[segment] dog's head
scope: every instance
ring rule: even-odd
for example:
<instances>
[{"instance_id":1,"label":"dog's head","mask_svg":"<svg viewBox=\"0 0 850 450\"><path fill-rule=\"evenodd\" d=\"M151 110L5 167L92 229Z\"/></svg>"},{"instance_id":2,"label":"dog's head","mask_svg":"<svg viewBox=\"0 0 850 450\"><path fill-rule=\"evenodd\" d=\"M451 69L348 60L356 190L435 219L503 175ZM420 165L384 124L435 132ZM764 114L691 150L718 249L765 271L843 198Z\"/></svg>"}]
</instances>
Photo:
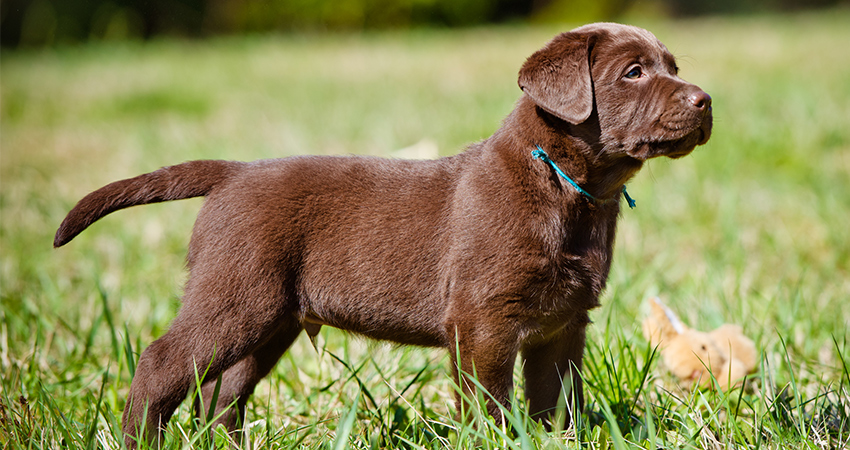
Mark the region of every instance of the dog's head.
<instances>
[{"instance_id":1,"label":"dog's head","mask_svg":"<svg viewBox=\"0 0 850 450\"><path fill-rule=\"evenodd\" d=\"M637 27L607 23L598 23L584 26L558 36L528 58L519 73L519 86L543 110L573 125L598 126L599 140L607 151L621 152L639 160L645 160L656 156L681 157L691 152L695 146L705 144L710 136L712 125L711 97L698 87L679 78L675 58L653 34Z\"/></svg>"}]
</instances>

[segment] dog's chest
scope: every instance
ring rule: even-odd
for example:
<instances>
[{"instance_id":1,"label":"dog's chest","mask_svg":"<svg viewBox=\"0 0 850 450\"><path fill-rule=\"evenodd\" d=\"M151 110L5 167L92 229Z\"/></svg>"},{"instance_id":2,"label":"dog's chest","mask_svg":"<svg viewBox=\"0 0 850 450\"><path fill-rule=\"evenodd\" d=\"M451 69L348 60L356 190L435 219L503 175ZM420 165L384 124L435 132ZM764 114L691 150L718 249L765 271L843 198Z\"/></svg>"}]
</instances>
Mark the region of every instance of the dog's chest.
<instances>
[{"instance_id":1,"label":"dog's chest","mask_svg":"<svg viewBox=\"0 0 850 450\"><path fill-rule=\"evenodd\" d=\"M598 299L605 287L611 265L617 216L616 212L592 210L561 223L559 229L553 231L554 238L548 245L546 279L543 285L549 287L541 291L540 306L549 314L560 317L567 316L599 306Z\"/></svg>"}]
</instances>

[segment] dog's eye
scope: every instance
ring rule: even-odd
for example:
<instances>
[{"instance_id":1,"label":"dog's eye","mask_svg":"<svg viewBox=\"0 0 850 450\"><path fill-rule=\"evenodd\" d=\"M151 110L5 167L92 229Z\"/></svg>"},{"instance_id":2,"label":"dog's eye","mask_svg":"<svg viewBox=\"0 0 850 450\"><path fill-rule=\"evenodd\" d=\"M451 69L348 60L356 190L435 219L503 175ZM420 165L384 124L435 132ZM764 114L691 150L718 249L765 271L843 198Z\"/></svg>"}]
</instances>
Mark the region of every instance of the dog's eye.
<instances>
[{"instance_id":1,"label":"dog's eye","mask_svg":"<svg viewBox=\"0 0 850 450\"><path fill-rule=\"evenodd\" d=\"M642 75L642 71L640 67L636 66L632 68L626 73L625 78L632 79L637 79L641 77Z\"/></svg>"}]
</instances>

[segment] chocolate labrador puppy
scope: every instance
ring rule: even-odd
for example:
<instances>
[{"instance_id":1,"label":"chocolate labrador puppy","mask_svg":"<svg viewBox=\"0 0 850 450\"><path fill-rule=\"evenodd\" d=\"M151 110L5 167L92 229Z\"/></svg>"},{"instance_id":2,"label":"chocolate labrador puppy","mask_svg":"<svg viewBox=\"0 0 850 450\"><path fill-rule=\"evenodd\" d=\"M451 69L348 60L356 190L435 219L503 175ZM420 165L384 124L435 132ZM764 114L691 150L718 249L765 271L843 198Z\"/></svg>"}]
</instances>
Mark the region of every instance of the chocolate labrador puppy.
<instances>
[{"instance_id":1,"label":"chocolate labrador puppy","mask_svg":"<svg viewBox=\"0 0 850 450\"><path fill-rule=\"evenodd\" d=\"M205 196L188 249L189 276L180 312L168 331L141 354L122 420L127 444L156 437L195 382L195 371L208 369L202 393L211 399L216 378L222 376L217 409L237 404L219 420L233 428L242 417L248 399L260 379L266 376L303 329L313 337L324 324L380 340L448 349L461 386L470 393L469 373L475 372L480 382L501 404L508 405L516 356L522 355L527 400L533 416L547 421L566 384L580 405L582 356L589 310L595 307L608 277L623 186L648 159L659 156L682 157L709 139L712 121L710 96L678 77L675 58L650 32L631 26L604 23L588 25L560 35L527 59L519 73L520 99L501 127L490 137L457 155L427 162L360 157L303 156L253 162L192 161L107 185L83 198L66 217L56 234L54 246L62 246L103 215L135 205ZM491 401L488 413L501 419L500 409Z\"/></svg>"}]
</instances>

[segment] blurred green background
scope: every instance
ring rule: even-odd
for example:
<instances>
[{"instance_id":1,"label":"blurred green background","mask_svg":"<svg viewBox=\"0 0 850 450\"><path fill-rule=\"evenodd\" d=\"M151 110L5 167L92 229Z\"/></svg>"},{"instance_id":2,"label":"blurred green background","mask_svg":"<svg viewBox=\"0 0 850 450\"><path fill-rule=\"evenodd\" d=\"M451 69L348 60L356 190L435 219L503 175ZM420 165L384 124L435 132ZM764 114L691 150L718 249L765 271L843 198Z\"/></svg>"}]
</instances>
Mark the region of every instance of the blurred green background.
<instances>
[{"instance_id":1,"label":"blurred green background","mask_svg":"<svg viewBox=\"0 0 850 450\"><path fill-rule=\"evenodd\" d=\"M114 415L122 411L131 375L128 362L165 330L179 308L186 247L201 199L131 208L102 219L61 250L50 248L56 227L78 198L106 183L191 159L258 159L303 154L361 154L422 157L453 154L493 133L521 94L515 80L522 61L555 34L592 20L620 20L652 30L677 58L682 77L703 87L714 99L715 128L711 141L681 160L653 159L628 185L639 206L622 214L610 283L590 329L587 362L590 431L599 430L599 398L620 407L624 435L644 448L657 448L654 435L669 448L704 448L704 434L721 442L712 448L844 448L850 437L850 93L850 4L834 1L650 1L552 2L414 0L266 1L148 1L2 0L0 71L0 448L93 448L89 429L120 438ZM646 297L659 294L690 326L707 331L725 322L740 323L761 351L755 390L742 393L732 414L725 396L683 393L662 365L639 354L647 347L640 326ZM302 335L250 404L250 415L283 430L280 449L306 434L312 449L330 441L338 412L349 407L359 388L346 367L320 355ZM356 339L325 326L319 338L352 365L370 362L359 374L376 397L392 398L415 380L416 415L440 422L452 413L446 352L423 349L397 349ZM373 433L393 435L375 418L360 433L366 449ZM414 423L414 414L382 406L359 414L360 419L385 410ZM629 419L635 405L657 434ZM602 443L594 448L609 448L604 434L579 438ZM185 404L175 421L189 424L192 415ZM401 435L419 443L416 430Z\"/></svg>"},{"instance_id":2,"label":"blurred green background","mask_svg":"<svg viewBox=\"0 0 850 450\"><path fill-rule=\"evenodd\" d=\"M0 5L0 28L3 46L39 46L96 40L131 39L146 39L161 35L191 36L195 37L276 30L286 31L360 30L433 26L464 26L508 22L565 22L618 21L642 16L663 17L727 14L747 14L770 11L790 11L839 5L847 0L602 0L591 1L571 0L4 0Z\"/></svg>"}]
</instances>

